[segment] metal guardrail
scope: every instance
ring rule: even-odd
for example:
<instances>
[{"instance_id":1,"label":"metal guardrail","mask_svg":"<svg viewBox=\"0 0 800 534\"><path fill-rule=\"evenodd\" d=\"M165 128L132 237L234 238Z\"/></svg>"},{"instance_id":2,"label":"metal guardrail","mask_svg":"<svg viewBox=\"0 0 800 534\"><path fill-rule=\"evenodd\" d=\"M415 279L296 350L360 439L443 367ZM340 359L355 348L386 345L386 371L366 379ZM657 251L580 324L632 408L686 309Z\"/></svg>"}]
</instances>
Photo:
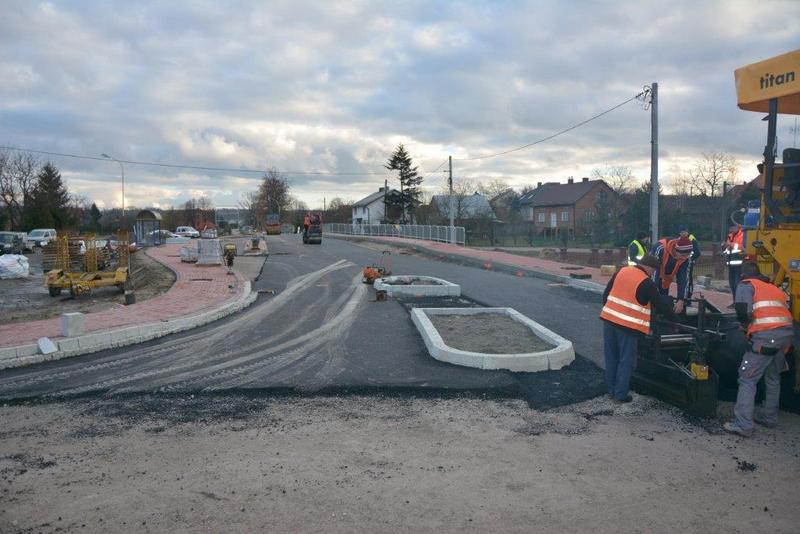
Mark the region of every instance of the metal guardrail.
<instances>
[{"instance_id":1,"label":"metal guardrail","mask_svg":"<svg viewBox=\"0 0 800 534\"><path fill-rule=\"evenodd\" d=\"M323 228L324 233L360 236L381 236L406 238L457 244L465 245L465 227L452 227L446 226L383 224L373 224L369 225L361 224L331 223L324 223Z\"/></svg>"}]
</instances>

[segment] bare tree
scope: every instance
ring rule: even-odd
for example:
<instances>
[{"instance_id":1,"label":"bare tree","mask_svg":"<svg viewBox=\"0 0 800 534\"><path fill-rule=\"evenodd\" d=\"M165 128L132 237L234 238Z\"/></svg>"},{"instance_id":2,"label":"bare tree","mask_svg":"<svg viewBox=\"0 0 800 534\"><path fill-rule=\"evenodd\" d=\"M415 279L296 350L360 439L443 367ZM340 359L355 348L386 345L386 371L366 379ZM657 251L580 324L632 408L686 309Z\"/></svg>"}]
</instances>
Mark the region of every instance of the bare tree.
<instances>
[{"instance_id":1,"label":"bare tree","mask_svg":"<svg viewBox=\"0 0 800 534\"><path fill-rule=\"evenodd\" d=\"M669 187L673 194L680 196L691 196L694 192L693 180L690 173L687 172L675 164L670 169Z\"/></svg>"},{"instance_id":2,"label":"bare tree","mask_svg":"<svg viewBox=\"0 0 800 534\"><path fill-rule=\"evenodd\" d=\"M484 195L489 199L491 199L507 191L510 187L507 182L501 179L494 179L487 182L478 182L477 187L477 191Z\"/></svg>"},{"instance_id":3,"label":"bare tree","mask_svg":"<svg viewBox=\"0 0 800 534\"><path fill-rule=\"evenodd\" d=\"M37 181L37 169L40 164L39 160L33 155L21 152L4 150L0 154L0 198L7 213L7 217L13 229L21 229L26 201L29 202Z\"/></svg>"},{"instance_id":4,"label":"bare tree","mask_svg":"<svg viewBox=\"0 0 800 534\"><path fill-rule=\"evenodd\" d=\"M636 180L630 168L625 166L607 166L603 168L595 168L592 172L592 177L596 179L602 179L619 195L631 192L636 186Z\"/></svg>"},{"instance_id":5,"label":"bare tree","mask_svg":"<svg viewBox=\"0 0 800 534\"><path fill-rule=\"evenodd\" d=\"M691 185L698 194L709 196L721 196L724 182L733 183L737 176L737 164L735 158L731 155L724 152L712 152L710 153L703 153L702 158L696 162L695 167L689 173Z\"/></svg>"}]
</instances>

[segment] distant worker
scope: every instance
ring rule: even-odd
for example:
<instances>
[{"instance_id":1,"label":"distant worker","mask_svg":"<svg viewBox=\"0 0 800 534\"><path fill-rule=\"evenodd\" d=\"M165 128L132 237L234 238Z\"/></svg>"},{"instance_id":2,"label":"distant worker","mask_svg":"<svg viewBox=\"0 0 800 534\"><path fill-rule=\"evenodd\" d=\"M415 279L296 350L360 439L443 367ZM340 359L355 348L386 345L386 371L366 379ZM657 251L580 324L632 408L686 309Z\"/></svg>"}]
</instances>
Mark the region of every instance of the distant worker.
<instances>
[{"instance_id":1,"label":"distant worker","mask_svg":"<svg viewBox=\"0 0 800 534\"><path fill-rule=\"evenodd\" d=\"M735 298L738 283L741 276L741 267L743 262L744 246L744 233L740 224L734 224L729 229L726 241L722 245L726 263L728 267L729 281L729 286L732 294Z\"/></svg>"},{"instance_id":2,"label":"distant worker","mask_svg":"<svg viewBox=\"0 0 800 534\"><path fill-rule=\"evenodd\" d=\"M701 252L699 244L695 236L689 232L688 227L684 225L679 228L679 237L686 237L691 241L693 248L689 261L687 276L688 283L687 292L687 299L692 297L694 287L693 282L693 269L698 260L701 255Z\"/></svg>"},{"instance_id":3,"label":"distant worker","mask_svg":"<svg viewBox=\"0 0 800 534\"><path fill-rule=\"evenodd\" d=\"M626 266L612 276L606 287L603 297L604 306L599 316L604 322L604 334L605 378L608 394L615 402L624 403L630 402L632 398L629 394L630 379L638 355L637 350L638 339L642 336L650 333L652 309L663 315L671 317L673 312L671 298L661 295L651 277L659 265L658 258L646 253L636 266Z\"/></svg>"},{"instance_id":4,"label":"distant worker","mask_svg":"<svg viewBox=\"0 0 800 534\"><path fill-rule=\"evenodd\" d=\"M635 239L630 243L628 251L628 266L635 266L645 255L649 247L650 241L649 234L646 232L638 232Z\"/></svg>"},{"instance_id":5,"label":"distant worker","mask_svg":"<svg viewBox=\"0 0 800 534\"><path fill-rule=\"evenodd\" d=\"M308 230L311 224L311 215L309 211L304 217L303 224L303 234L306 238L308 234Z\"/></svg>"},{"instance_id":6,"label":"distant worker","mask_svg":"<svg viewBox=\"0 0 800 534\"><path fill-rule=\"evenodd\" d=\"M653 249L652 254L659 260L659 266L652 279L658 287L661 294L668 295L670 287L674 281L677 287L675 313L679 314L684 312L686 301L689 297L688 292L689 287L688 278L689 259L693 250L692 242L687 237L681 237L671 240L661 239Z\"/></svg>"},{"instance_id":7,"label":"distant worker","mask_svg":"<svg viewBox=\"0 0 800 534\"><path fill-rule=\"evenodd\" d=\"M754 422L771 428L777 424L780 390L780 374L788 369L785 356L793 341L793 320L787 304L787 297L783 290L770 283L768 279L760 274L756 265L748 262L742 266L743 276L738 284L734 302L738 320L746 327L749 340L749 349L744 355L738 373L738 391L734 412L735 420L722 425L726 431L744 436L751 436L754 430ZM763 375L766 391L762 412L754 415L754 406L757 384Z\"/></svg>"},{"instance_id":8,"label":"distant worker","mask_svg":"<svg viewBox=\"0 0 800 534\"><path fill-rule=\"evenodd\" d=\"M233 269L234 259L236 254L236 250L235 245L226 245L224 249L224 257L227 268L227 274L232 275L233 273Z\"/></svg>"}]
</instances>

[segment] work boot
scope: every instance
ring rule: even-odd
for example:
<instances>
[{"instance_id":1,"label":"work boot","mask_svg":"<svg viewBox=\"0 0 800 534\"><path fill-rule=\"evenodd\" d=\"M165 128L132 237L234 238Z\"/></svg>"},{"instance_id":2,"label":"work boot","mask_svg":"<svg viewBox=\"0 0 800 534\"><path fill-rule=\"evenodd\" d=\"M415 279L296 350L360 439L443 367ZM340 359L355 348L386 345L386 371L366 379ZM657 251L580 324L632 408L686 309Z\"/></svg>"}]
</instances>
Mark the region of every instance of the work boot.
<instances>
[{"instance_id":1,"label":"work boot","mask_svg":"<svg viewBox=\"0 0 800 534\"><path fill-rule=\"evenodd\" d=\"M748 432L739 426L734 422L727 422L723 424L723 429L727 432L739 435L743 437L749 437L753 434L753 430Z\"/></svg>"},{"instance_id":2,"label":"work boot","mask_svg":"<svg viewBox=\"0 0 800 534\"><path fill-rule=\"evenodd\" d=\"M762 414L756 413L753 418L754 422L764 427L769 428L775 428L778 422L770 421L764 418Z\"/></svg>"},{"instance_id":3,"label":"work boot","mask_svg":"<svg viewBox=\"0 0 800 534\"><path fill-rule=\"evenodd\" d=\"M631 395L629 394L624 397L625 398L619 399L615 398L613 399L615 403L623 404L624 403L629 403L633 400Z\"/></svg>"}]
</instances>

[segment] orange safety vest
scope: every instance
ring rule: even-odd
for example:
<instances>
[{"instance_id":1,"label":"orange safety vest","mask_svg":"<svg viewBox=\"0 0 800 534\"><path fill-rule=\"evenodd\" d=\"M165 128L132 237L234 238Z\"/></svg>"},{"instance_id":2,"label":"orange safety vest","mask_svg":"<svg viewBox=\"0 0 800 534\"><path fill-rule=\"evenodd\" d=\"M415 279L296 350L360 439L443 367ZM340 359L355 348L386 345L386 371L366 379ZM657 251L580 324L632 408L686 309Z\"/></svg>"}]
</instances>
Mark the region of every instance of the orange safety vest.
<instances>
[{"instance_id":1,"label":"orange safety vest","mask_svg":"<svg viewBox=\"0 0 800 534\"><path fill-rule=\"evenodd\" d=\"M734 232L729 232L727 236L727 241L733 242L733 250L725 250L726 258L726 264L735 266L743 263L744 241L744 233L741 228Z\"/></svg>"},{"instance_id":2,"label":"orange safety vest","mask_svg":"<svg viewBox=\"0 0 800 534\"><path fill-rule=\"evenodd\" d=\"M651 307L649 303L643 307L636 299L636 292L639 285L649 277L645 272L636 267L623 267L616 276L605 305L600 313L600 317L617 325L639 331L645 334L650 334Z\"/></svg>"},{"instance_id":3,"label":"orange safety vest","mask_svg":"<svg viewBox=\"0 0 800 534\"><path fill-rule=\"evenodd\" d=\"M739 283L750 283L754 290L752 319L747 331L748 337L756 332L792 326L793 319L786 302L786 295L783 290L772 284L756 279L744 279Z\"/></svg>"},{"instance_id":4,"label":"orange safety vest","mask_svg":"<svg viewBox=\"0 0 800 534\"><path fill-rule=\"evenodd\" d=\"M688 258L677 259L673 258L675 262L675 266L671 273L666 273L666 267L672 251L677 243L677 239L667 241L667 239L662 239L658 242L663 245L663 249L661 262L661 266L659 270L659 276L661 280L662 288L668 289L674 280L681 266Z\"/></svg>"},{"instance_id":5,"label":"orange safety vest","mask_svg":"<svg viewBox=\"0 0 800 534\"><path fill-rule=\"evenodd\" d=\"M310 216L305 216L304 219L304 223L302 223L306 226L310 226L311 222L311 220Z\"/></svg>"}]
</instances>

